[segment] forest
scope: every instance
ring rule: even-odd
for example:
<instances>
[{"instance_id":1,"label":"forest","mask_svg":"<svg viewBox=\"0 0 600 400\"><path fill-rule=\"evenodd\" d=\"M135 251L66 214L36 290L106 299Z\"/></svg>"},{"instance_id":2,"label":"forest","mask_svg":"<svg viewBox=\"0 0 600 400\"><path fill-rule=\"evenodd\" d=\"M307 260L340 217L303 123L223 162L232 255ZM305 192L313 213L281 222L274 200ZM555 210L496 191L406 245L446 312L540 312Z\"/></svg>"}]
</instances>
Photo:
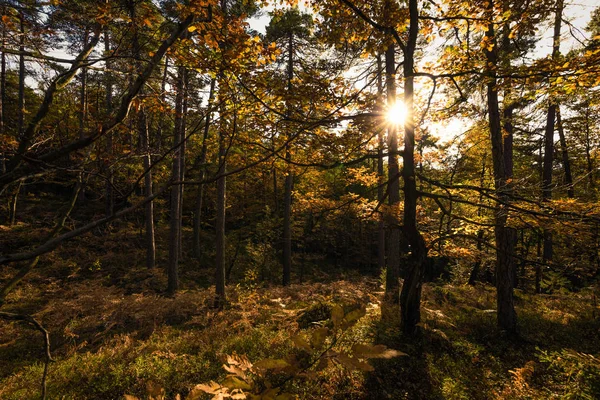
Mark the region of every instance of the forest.
<instances>
[{"instance_id":1,"label":"forest","mask_svg":"<svg viewBox=\"0 0 600 400\"><path fill-rule=\"evenodd\" d=\"M600 2L549 0L0 0L0 399L121 399L132 400L267 399L600 399L600 58Z\"/></svg>"}]
</instances>

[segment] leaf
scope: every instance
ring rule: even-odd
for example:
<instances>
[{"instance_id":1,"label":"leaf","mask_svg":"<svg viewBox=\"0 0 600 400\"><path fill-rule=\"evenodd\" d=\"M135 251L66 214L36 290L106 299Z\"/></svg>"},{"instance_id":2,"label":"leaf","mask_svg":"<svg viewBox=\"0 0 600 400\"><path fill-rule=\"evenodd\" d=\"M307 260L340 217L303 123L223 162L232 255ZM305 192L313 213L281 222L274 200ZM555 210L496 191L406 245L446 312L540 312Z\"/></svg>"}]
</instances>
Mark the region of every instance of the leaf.
<instances>
[{"instance_id":1,"label":"leaf","mask_svg":"<svg viewBox=\"0 0 600 400\"><path fill-rule=\"evenodd\" d=\"M126 394L124 396L124 400L141 400L138 397Z\"/></svg>"},{"instance_id":2,"label":"leaf","mask_svg":"<svg viewBox=\"0 0 600 400\"><path fill-rule=\"evenodd\" d=\"M310 352L313 350L308 342L303 336L299 335L294 335L296 336L292 337L292 341L296 347L308 351L306 352Z\"/></svg>"},{"instance_id":3,"label":"leaf","mask_svg":"<svg viewBox=\"0 0 600 400\"><path fill-rule=\"evenodd\" d=\"M320 349L323 345L327 336L329 329L326 327L322 327L317 329L313 332L311 339L311 343L314 349Z\"/></svg>"},{"instance_id":4,"label":"leaf","mask_svg":"<svg viewBox=\"0 0 600 400\"><path fill-rule=\"evenodd\" d=\"M391 349L387 349L382 353L378 356L375 358L381 358L388 359L403 356L408 356L408 354L397 350Z\"/></svg>"},{"instance_id":5,"label":"leaf","mask_svg":"<svg viewBox=\"0 0 600 400\"><path fill-rule=\"evenodd\" d=\"M236 389L251 390L252 388L248 383L241 379L237 377L233 376L229 376L227 377L226 377L222 384L222 386L224 386L230 389Z\"/></svg>"},{"instance_id":6,"label":"leaf","mask_svg":"<svg viewBox=\"0 0 600 400\"><path fill-rule=\"evenodd\" d=\"M331 318L334 325L337 329L340 325L344 317L344 313L343 308L339 305L335 304L332 308L331 313Z\"/></svg>"},{"instance_id":7,"label":"leaf","mask_svg":"<svg viewBox=\"0 0 600 400\"><path fill-rule=\"evenodd\" d=\"M279 388L270 388L272 389L267 389L265 392L261 393L261 397L260 398L264 400L275 400L280 390Z\"/></svg>"},{"instance_id":8,"label":"leaf","mask_svg":"<svg viewBox=\"0 0 600 400\"><path fill-rule=\"evenodd\" d=\"M193 25L191 25L186 29L190 32L195 32L193 31L197 30L197 27Z\"/></svg>"},{"instance_id":9,"label":"leaf","mask_svg":"<svg viewBox=\"0 0 600 400\"><path fill-rule=\"evenodd\" d=\"M256 368L269 370L272 369L282 369L290 366L290 365L287 361L280 359L263 359L265 360L261 360L254 364Z\"/></svg>"},{"instance_id":10,"label":"leaf","mask_svg":"<svg viewBox=\"0 0 600 400\"><path fill-rule=\"evenodd\" d=\"M344 319L344 326L347 328L352 326L361 318L366 315L366 311L365 309L361 307L361 308L354 310L347 314L345 318Z\"/></svg>"},{"instance_id":11,"label":"leaf","mask_svg":"<svg viewBox=\"0 0 600 400\"><path fill-rule=\"evenodd\" d=\"M349 357L347 354L339 353L335 359L343 366L350 370L361 370L367 372L373 371L375 369L371 365L365 362L360 361L356 358Z\"/></svg>"},{"instance_id":12,"label":"leaf","mask_svg":"<svg viewBox=\"0 0 600 400\"><path fill-rule=\"evenodd\" d=\"M190 395L195 391L200 391L211 394L215 394L219 393L222 387L222 386L217 383L213 381L212 381L208 384L200 384L196 385L190 394ZM190 396L188 396L186 400L190 400ZM191 399L196 399L196 396Z\"/></svg>"},{"instance_id":13,"label":"leaf","mask_svg":"<svg viewBox=\"0 0 600 400\"><path fill-rule=\"evenodd\" d=\"M356 344L352 346L352 352L355 356L363 358L367 358L376 356L384 352L387 348L383 345L376 345L360 344Z\"/></svg>"}]
</instances>

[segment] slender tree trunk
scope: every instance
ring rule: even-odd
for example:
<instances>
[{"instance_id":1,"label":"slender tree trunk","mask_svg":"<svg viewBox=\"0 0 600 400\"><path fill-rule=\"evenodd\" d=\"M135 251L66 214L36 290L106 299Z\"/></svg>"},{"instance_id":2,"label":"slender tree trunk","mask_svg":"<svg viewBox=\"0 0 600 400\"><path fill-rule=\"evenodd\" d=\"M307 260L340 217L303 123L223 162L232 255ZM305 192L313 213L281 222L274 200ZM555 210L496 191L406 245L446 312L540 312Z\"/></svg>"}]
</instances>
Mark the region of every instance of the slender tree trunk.
<instances>
[{"instance_id":1,"label":"slender tree trunk","mask_svg":"<svg viewBox=\"0 0 600 400\"><path fill-rule=\"evenodd\" d=\"M6 91L6 55L4 51L2 51L0 57L0 138L3 138L5 134L5 114L4 110ZM2 158L0 168L1 173L6 173L6 156L3 151L1 156ZM3 49L6 44L6 28L3 22L2 25L2 36L1 41ZM5 11L5 7L2 7L3 15Z\"/></svg>"},{"instance_id":2,"label":"slender tree trunk","mask_svg":"<svg viewBox=\"0 0 600 400\"><path fill-rule=\"evenodd\" d=\"M148 171L144 177L144 197L150 197L153 193L153 185L152 172L150 168L152 163L150 150L148 125L145 111L141 109L138 115L138 128L140 136L143 154L143 167L145 171ZM145 207L145 230L146 252L146 267L152 270L155 266L156 258L155 230L154 225L154 201L149 201Z\"/></svg>"},{"instance_id":3,"label":"slender tree trunk","mask_svg":"<svg viewBox=\"0 0 600 400\"><path fill-rule=\"evenodd\" d=\"M404 205L403 223L404 227L404 234L410 246L409 270L403 284L400 299L401 323L403 332L410 335L415 333L417 325L420 321L420 306L424 266L427 255L427 250L425 242L417 226L416 211L418 195L416 183L414 154L415 148L414 97L414 57L419 27L419 23L418 0L409 0L408 4L409 12L409 19L408 38L405 51L403 67L404 71L404 101L407 112L404 127L404 139L405 145L403 153Z\"/></svg>"},{"instance_id":4,"label":"slender tree trunk","mask_svg":"<svg viewBox=\"0 0 600 400\"><path fill-rule=\"evenodd\" d=\"M293 171L291 163L291 154L289 142L286 146L286 172L284 194L283 238L283 286L290 285L291 277L292 256L291 241L291 223L292 218L291 211L293 183ZM292 93L292 82L294 70L293 57L293 33L288 33L288 59L287 82L287 109L286 114L289 119L291 112L290 97ZM289 140L290 133L288 127L288 133L285 138Z\"/></svg>"},{"instance_id":5,"label":"slender tree trunk","mask_svg":"<svg viewBox=\"0 0 600 400\"><path fill-rule=\"evenodd\" d=\"M378 203L382 203L384 200L385 192L384 183L385 185L384 164L384 155L385 147L384 130L378 127L378 149L377 170L379 187L378 188ZM378 227L378 267L381 272L386 268L386 248L385 243L386 239L385 230L385 216L383 213L379 216ZM377 55L378 75L377 79L378 87L378 109L381 114L383 111L383 70L381 53Z\"/></svg>"},{"instance_id":6,"label":"slender tree trunk","mask_svg":"<svg viewBox=\"0 0 600 400\"><path fill-rule=\"evenodd\" d=\"M567 187L567 194L568 198L574 198L574 188L569 155L565 135L564 128L561 117L560 106L557 106L556 115L556 124L558 129L561 147L561 152L564 171L565 177L565 183Z\"/></svg>"},{"instance_id":7,"label":"slender tree trunk","mask_svg":"<svg viewBox=\"0 0 600 400\"><path fill-rule=\"evenodd\" d=\"M150 148L150 140L146 113L143 104L138 108L137 117L137 127L142 154L144 171L147 171L144 177L144 193L145 197L150 197L153 193L153 181L151 168L152 162ZM145 236L146 258L146 268L151 269L155 268L156 256L155 229L154 224L154 201L149 201L145 207ZM131 1L129 5L130 9L130 15L134 25L132 45L133 47L133 53L136 59L141 59L141 49L136 21L136 7L135 2ZM139 62L136 62L136 70L141 74L142 67ZM143 87L139 93L139 99L143 98L144 92Z\"/></svg>"},{"instance_id":8,"label":"slender tree trunk","mask_svg":"<svg viewBox=\"0 0 600 400\"><path fill-rule=\"evenodd\" d=\"M586 166L586 170L588 178L588 188L587 190L594 199L595 197L594 192L595 186L595 182L593 161L591 155L592 144L591 143L590 113L590 106L586 102L585 107L585 144Z\"/></svg>"},{"instance_id":9,"label":"slender tree trunk","mask_svg":"<svg viewBox=\"0 0 600 400\"><path fill-rule=\"evenodd\" d=\"M387 245L387 259L386 286L385 290L386 298L390 303L395 304L399 302L400 249L400 225L396 214L392 214L387 217L389 221L389 237ZM395 213L400 200L399 187L399 174L397 126L394 124L388 124L388 185L387 185L389 205L392 213ZM397 101L396 97L395 64L395 49L394 45L389 45L385 53L386 84L387 104L389 110L393 107Z\"/></svg>"},{"instance_id":10,"label":"slender tree trunk","mask_svg":"<svg viewBox=\"0 0 600 400\"><path fill-rule=\"evenodd\" d=\"M87 67L81 67L80 78L81 82L80 88L79 123L79 138L83 139L85 135L85 124L87 117L88 104L87 101ZM83 44L82 48L86 47L88 40L88 32L86 28L83 39Z\"/></svg>"},{"instance_id":11,"label":"slender tree trunk","mask_svg":"<svg viewBox=\"0 0 600 400\"><path fill-rule=\"evenodd\" d=\"M114 177L111 162L112 164L113 144L113 136L112 132L108 132L106 140L106 150L107 154L105 167L106 175L105 198L105 213L107 217L114 214L114 207L115 203L114 198L114 192L113 188L114 184ZM104 77L106 87L105 98L106 115L109 116L112 112L113 108L112 104L113 88L113 82L110 69L112 64L108 58L106 61L106 69ZM108 28L105 28L104 35L105 55L107 58L110 54L110 34Z\"/></svg>"},{"instance_id":12,"label":"slender tree trunk","mask_svg":"<svg viewBox=\"0 0 600 400\"><path fill-rule=\"evenodd\" d=\"M511 334L516 333L516 314L514 308L513 288L514 268L514 243L510 229L506 227L508 216L508 210L505 205L497 204L495 212L495 234L497 251L496 276L497 302L497 312L498 324L500 328ZM498 64L498 50L493 19L494 1L489 1L487 7L488 15L490 19L485 35L489 43L495 44L491 50L485 49L485 55L489 66L486 71L487 79L487 97L494 178L496 191L500 199L505 203L510 202L510 198L507 194L507 183L502 130L497 89L497 77L495 68Z\"/></svg>"},{"instance_id":13,"label":"slender tree trunk","mask_svg":"<svg viewBox=\"0 0 600 400\"><path fill-rule=\"evenodd\" d=\"M224 74L225 66L221 64L221 70L218 76L218 90L220 109L219 139L218 166L217 176L216 207L215 239L216 249L216 258L215 262L216 272L216 296L214 305L217 309L223 307L226 302L226 276L225 253L225 244L226 238L225 233L226 211L226 186L227 156L226 135L227 137L226 105L223 100L226 95ZM227 16L228 12L226 0L220 0L220 4L223 15Z\"/></svg>"},{"instance_id":14,"label":"slender tree trunk","mask_svg":"<svg viewBox=\"0 0 600 400\"><path fill-rule=\"evenodd\" d=\"M9 215L9 226L12 226L16 224L16 218L18 199L21 189L22 185L22 181L19 181L15 190L12 200L10 204Z\"/></svg>"},{"instance_id":15,"label":"slender tree trunk","mask_svg":"<svg viewBox=\"0 0 600 400\"><path fill-rule=\"evenodd\" d=\"M557 105L555 99L550 99L550 102L547 113L547 120L545 132L544 143L543 175L542 184L542 201L546 202L552 200L552 179L554 152L554 136ZM561 28L563 5L563 0L557 0L556 7L554 27L552 60L556 60L560 55L560 44ZM544 232L543 263L551 263L553 259L553 248L552 231L548 228L544 228Z\"/></svg>"},{"instance_id":16,"label":"slender tree trunk","mask_svg":"<svg viewBox=\"0 0 600 400\"><path fill-rule=\"evenodd\" d=\"M485 231L483 229L479 229L477 233L477 243L476 248L478 252L476 260L469 278L468 285L474 285L479 278L480 271L482 263L480 253L482 249L483 245L483 240L485 235ZM485 180L486 162L486 155L484 155L482 162L481 174L479 183L480 187L484 187ZM483 214L482 210L483 206L478 206L477 216L481 218ZM483 191L479 196L479 204L483 204Z\"/></svg>"},{"instance_id":17,"label":"slender tree trunk","mask_svg":"<svg viewBox=\"0 0 600 400\"><path fill-rule=\"evenodd\" d=\"M225 232L226 210L226 146L225 142L226 136L224 120L221 124L219 135L219 153L218 162L219 166L217 184L216 203L216 292L215 307L219 308L223 306L226 300L225 286L226 284L225 247Z\"/></svg>"},{"instance_id":18,"label":"slender tree trunk","mask_svg":"<svg viewBox=\"0 0 600 400\"><path fill-rule=\"evenodd\" d=\"M205 178L206 174L207 142L211 121L212 114L211 110L213 101L216 79L212 78L210 86L209 97L207 107L207 111L203 133L201 152L197 160L200 170L199 179L201 183ZM193 242L193 251L194 255L198 260L201 256L201 225L204 191L204 184L200 183L198 186L198 190L196 198L193 233L194 237Z\"/></svg>"},{"instance_id":19,"label":"slender tree trunk","mask_svg":"<svg viewBox=\"0 0 600 400\"><path fill-rule=\"evenodd\" d=\"M180 202L181 189L177 183L171 187L170 208L169 254L168 275L168 285L167 292L171 295L177 291L179 285L178 274L180 236L181 200ZM179 65L176 87L175 114L174 135L174 146L178 146L175 151L172 167L172 180L179 183L181 176L181 165L182 149L181 145L183 138L182 119L184 96L184 81L185 67Z\"/></svg>"},{"instance_id":20,"label":"slender tree trunk","mask_svg":"<svg viewBox=\"0 0 600 400\"><path fill-rule=\"evenodd\" d=\"M179 209L180 211L178 235L179 233L179 242L178 246L180 254L178 258L183 259L183 251L182 240L183 230L182 226L183 222L184 191L185 185L184 186L185 174L186 150L186 137L187 133L186 129L187 123L188 99L189 71L184 68L184 77L183 98L181 122L181 131L180 135L182 140L179 159L180 163L180 174L179 181L182 182L179 186L180 192L179 196L180 204Z\"/></svg>"},{"instance_id":21,"label":"slender tree trunk","mask_svg":"<svg viewBox=\"0 0 600 400\"><path fill-rule=\"evenodd\" d=\"M18 114L18 137L21 138L24 133L24 126L25 104L25 80L26 74L24 53L25 49L25 29L24 16L22 12L19 14L20 24L20 30L19 49L20 53L19 58L19 77L18 100L19 113Z\"/></svg>"}]
</instances>

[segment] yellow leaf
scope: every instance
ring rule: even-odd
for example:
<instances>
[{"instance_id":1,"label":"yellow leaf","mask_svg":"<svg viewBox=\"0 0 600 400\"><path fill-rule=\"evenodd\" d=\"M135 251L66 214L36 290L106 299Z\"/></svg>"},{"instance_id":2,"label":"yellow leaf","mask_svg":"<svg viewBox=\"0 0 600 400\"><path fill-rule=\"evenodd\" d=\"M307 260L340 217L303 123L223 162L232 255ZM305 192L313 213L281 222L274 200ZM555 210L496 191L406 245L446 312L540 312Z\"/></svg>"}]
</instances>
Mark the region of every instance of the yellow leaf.
<instances>
[{"instance_id":1,"label":"yellow leaf","mask_svg":"<svg viewBox=\"0 0 600 400\"><path fill-rule=\"evenodd\" d=\"M198 27L192 25L187 28L189 32L194 32L197 28Z\"/></svg>"}]
</instances>

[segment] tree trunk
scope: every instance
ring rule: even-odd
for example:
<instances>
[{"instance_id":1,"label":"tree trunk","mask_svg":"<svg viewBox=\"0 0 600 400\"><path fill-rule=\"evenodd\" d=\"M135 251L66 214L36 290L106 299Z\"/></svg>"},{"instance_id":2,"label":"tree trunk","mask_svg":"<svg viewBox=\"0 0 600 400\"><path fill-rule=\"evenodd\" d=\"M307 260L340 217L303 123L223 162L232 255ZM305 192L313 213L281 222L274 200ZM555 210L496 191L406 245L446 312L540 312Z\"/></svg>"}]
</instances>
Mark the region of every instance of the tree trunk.
<instances>
[{"instance_id":1,"label":"tree trunk","mask_svg":"<svg viewBox=\"0 0 600 400\"><path fill-rule=\"evenodd\" d=\"M388 123L388 183L387 187L389 204L392 214L387 216L389 229L389 237L387 245L387 266L385 295L388 302L396 305L399 301L400 250L400 225L395 213L400 200L399 187L399 173L398 150L397 125ZM395 49L394 45L389 45L385 53L386 84L387 104L389 110L396 104L395 59Z\"/></svg>"},{"instance_id":2,"label":"tree trunk","mask_svg":"<svg viewBox=\"0 0 600 400\"><path fill-rule=\"evenodd\" d=\"M216 200L216 263L216 292L215 307L219 308L223 306L226 301L225 287L226 283L225 248L225 232L226 210L226 153L225 138L226 134L224 121L222 120L219 135L219 154L218 161L219 167L218 172Z\"/></svg>"},{"instance_id":3,"label":"tree trunk","mask_svg":"<svg viewBox=\"0 0 600 400\"><path fill-rule=\"evenodd\" d=\"M150 169L152 162L150 148L150 143L148 125L146 113L142 104L138 109L137 118L137 125L143 160L143 167L146 172L144 176L144 193L145 197L150 197L153 193L152 171ZM155 266L156 250L154 220L154 201L149 201L145 207L145 227L146 267L152 270ZM135 25L136 13L136 6L134 2L129 2L130 11L130 15L134 25L132 45L133 47L133 53L136 59L141 59L141 49L138 32L137 25ZM138 61L136 64L136 70L141 74L142 67ZM139 93L139 99L143 98L144 91L142 87Z\"/></svg>"},{"instance_id":4,"label":"tree trunk","mask_svg":"<svg viewBox=\"0 0 600 400\"><path fill-rule=\"evenodd\" d=\"M114 177L111 164L112 163L113 145L113 137L112 133L108 133L106 140L106 150L107 154L105 168L106 177L105 196L105 214L107 217L114 215L114 192L113 188L114 184ZM113 82L110 69L111 65L110 60L106 59L106 69L104 77L106 86L105 101L106 115L109 116L113 111L112 102ZM104 34L105 56L108 57L110 53L110 36L108 28L106 28Z\"/></svg>"},{"instance_id":5,"label":"tree trunk","mask_svg":"<svg viewBox=\"0 0 600 400\"><path fill-rule=\"evenodd\" d=\"M25 49L24 42L25 44L25 29L24 16L22 12L19 14L20 24L20 30L19 49L20 53L19 58L19 76L18 99L18 105L19 109L18 116L18 128L17 126L19 140L21 139L24 133L24 126L25 104L25 80L26 74L24 53Z\"/></svg>"},{"instance_id":6,"label":"tree trunk","mask_svg":"<svg viewBox=\"0 0 600 400\"><path fill-rule=\"evenodd\" d=\"M542 182L542 201L546 202L552 200L552 179L554 152L554 136L557 105L556 101L550 97L550 102L547 113L547 120L545 132L544 143L543 175ZM560 41L563 4L563 0L557 0L556 5L553 40L552 60L556 60L560 55ZM553 248L552 231L548 228L544 228L543 263L551 263L553 259Z\"/></svg>"},{"instance_id":7,"label":"tree trunk","mask_svg":"<svg viewBox=\"0 0 600 400\"><path fill-rule=\"evenodd\" d=\"M182 183L178 186L180 191L179 198L180 204L179 208L180 212L179 219L179 227L178 232L179 236L178 243L179 253L179 258L183 259L183 252L182 239L183 231L182 227L183 221L184 192L185 184L184 186L185 174L186 148L187 139L186 138L187 132L186 128L187 124L188 98L189 72L184 68L183 97L181 123L180 127L181 131L180 135L181 139L180 155L179 159L180 163L180 172L179 181Z\"/></svg>"},{"instance_id":8,"label":"tree trunk","mask_svg":"<svg viewBox=\"0 0 600 400\"><path fill-rule=\"evenodd\" d=\"M404 333L411 335L416 332L417 325L420 321L420 306L424 265L427 254L427 250L425 242L417 227L416 212L418 195L416 183L414 154L415 148L414 95L414 57L418 32L418 0L409 0L408 4L409 12L409 19L408 38L405 51L403 67L404 71L404 104L406 108L406 118L404 126L404 139L405 145L403 153L404 205L403 223L404 227L404 235L410 247L409 270L403 284L400 296L401 326Z\"/></svg>"},{"instance_id":9,"label":"tree trunk","mask_svg":"<svg viewBox=\"0 0 600 400\"><path fill-rule=\"evenodd\" d=\"M513 288L514 266L514 230L507 228L508 210L505 205L497 204L495 211L495 232L497 261L496 266L497 313L499 327L510 334L516 333L516 314L514 309ZM498 50L495 35L495 29L493 19L494 2L490 1L487 6L488 15L490 19L485 35L489 43L495 44L491 50L484 50L488 65L486 72L487 78L487 97L494 179L497 195L505 203L510 202L510 198L507 194L507 183L502 130L497 89L497 78L495 68L498 64Z\"/></svg>"},{"instance_id":10,"label":"tree trunk","mask_svg":"<svg viewBox=\"0 0 600 400\"><path fill-rule=\"evenodd\" d=\"M170 206L169 254L168 273L168 284L167 291L169 295L173 295L177 290L179 285L178 276L178 268L180 249L180 235L181 203L180 199L181 191L179 184L175 184L171 187ZM182 149L181 145L183 140L182 118L184 93L185 67L179 65L176 86L175 114L174 135L174 140L173 144L176 148L174 152L174 156L172 168L172 178L173 182L179 182L181 177L181 165Z\"/></svg>"},{"instance_id":11,"label":"tree trunk","mask_svg":"<svg viewBox=\"0 0 600 400\"><path fill-rule=\"evenodd\" d=\"M207 111L203 133L201 152L197 160L200 170L199 178L200 182L204 181L206 174L207 142L211 121L212 113L211 109L213 101L216 79L212 78L210 86L209 97L207 107ZM193 236L193 251L194 255L198 260L201 256L201 247L200 243L201 239L201 222L204 192L204 183L199 183L197 192L194 217Z\"/></svg>"},{"instance_id":12,"label":"tree trunk","mask_svg":"<svg viewBox=\"0 0 600 400\"><path fill-rule=\"evenodd\" d=\"M568 198L574 198L574 188L572 174L571 169L571 165L565 135L564 128L561 117L560 106L557 106L556 115L556 124L558 129L561 147L562 159L565 177L565 183L567 187L567 194Z\"/></svg>"},{"instance_id":13,"label":"tree trunk","mask_svg":"<svg viewBox=\"0 0 600 400\"><path fill-rule=\"evenodd\" d=\"M0 58L0 137L4 141L5 129L5 114L4 109L6 94L6 54L2 50ZM0 169L1 173L6 173L6 156L3 151L1 155L2 160L1 161ZM2 49L6 44L6 28L4 24L2 24L2 39L1 37ZM6 7L2 7L3 14L4 16L5 8Z\"/></svg>"},{"instance_id":14,"label":"tree trunk","mask_svg":"<svg viewBox=\"0 0 600 400\"><path fill-rule=\"evenodd\" d=\"M384 158L385 142L384 135L384 131L382 128L378 128L378 156L377 160L378 188L378 203L381 204L384 200L385 193ZM383 271L386 267L386 249L385 242L386 238L385 231L385 215L381 213L378 223L378 265L379 271ZM383 111L383 80L382 61L381 54L377 54L378 75L377 79L378 85L378 110L381 114Z\"/></svg>"},{"instance_id":15,"label":"tree trunk","mask_svg":"<svg viewBox=\"0 0 600 400\"><path fill-rule=\"evenodd\" d=\"M138 126L143 154L143 169L147 172L144 178L144 197L150 197L153 193L153 187L152 172L150 168L152 163L149 142L149 134L147 120L145 112L142 108L138 115ZM155 261L156 247L155 240L154 217L154 201L149 201L145 207L145 230L146 252L146 267L152 270L155 266Z\"/></svg>"},{"instance_id":16,"label":"tree trunk","mask_svg":"<svg viewBox=\"0 0 600 400\"><path fill-rule=\"evenodd\" d=\"M284 205L283 228L283 278L282 280L283 286L289 285L291 280L292 254L291 226L292 220L291 210L292 202L293 178L293 171L291 163L291 153L289 142L286 146L286 152L285 157L287 162L284 192ZM292 82L294 70L293 39L293 35L290 31L288 35L288 55L287 78L287 86L286 115L289 119L291 115L291 106L289 97L292 93ZM286 141L290 139L289 127L286 137Z\"/></svg>"},{"instance_id":17,"label":"tree trunk","mask_svg":"<svg viewBox=\"0 0 600 400\"><path fill-rule=\"evenodd\" d=\"M80 139L84 138L85 134L85 124L87 117L87 78L87 67L81 67L80 78L81 79L80 86L80 94L79 117L79 137ZM83 40L83 44L82 48L86 47L88 40L88 30L84 34Z\"/></svg>"}]
</instances>

